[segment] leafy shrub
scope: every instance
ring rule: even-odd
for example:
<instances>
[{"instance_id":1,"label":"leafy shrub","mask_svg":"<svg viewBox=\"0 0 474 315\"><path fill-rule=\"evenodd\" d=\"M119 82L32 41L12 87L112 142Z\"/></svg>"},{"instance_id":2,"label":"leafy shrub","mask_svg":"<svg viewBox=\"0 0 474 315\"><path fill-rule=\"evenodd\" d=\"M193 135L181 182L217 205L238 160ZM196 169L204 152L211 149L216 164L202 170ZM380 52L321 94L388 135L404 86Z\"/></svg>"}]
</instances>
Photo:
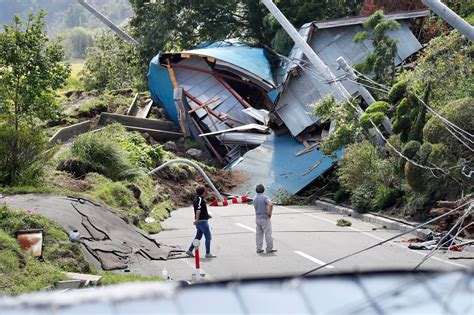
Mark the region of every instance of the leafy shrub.
<instances>
[{"instance_id":1,"label":"leafy shrub","mask_svg":"<svg viewBox=\"0 0 474 315\"><path fill-rule=\"evenodd\" d=\"M474 133L474 98L464 98L452 102L438 112L439 114L454 124L466 131L472 134ZM424 140L434 144L441 143L448 147L454 154L459 155L465 153L469 153L465 147L449 133L444 124L435 117L433 117L428 120L423 130Z\"/></svg>"},{"instance_id":2,"label":"leafy shrub","mask_svg":"<svg viewBox=\"0 0 474 315\"><path fill-rule=\"evenodd\" d=\"M422 169L421 168L410 163L406 163L405 166L404 172L406 181L409 186L416 192L421 192L425 191L426 185L425 181L425 177Z\"/></svg>"},{"instance_id":3,"label":"leafy shrub","mask_svg":"<svg viewBox=\"0 0 474 315\"><path fill-rule=\"evenodd\" d=\"M441 109L454 100L467 97L474 97L474 89L472 88L474 84L474 64L472 61L474 46L472 42L457 31L454 30L450 33L431 40L427 46L423 51L421 57L417 59L414 70L405 72L402 79L409 81L410 90L419 92L421 98L422 88L429 81L431 85L431 106L437 109Z\"/></svg>"},{"instance_id":4,"label":"leafy shrub","mask_svg":"<svg viewBox=\"0 0 474 315\"><path fill-rule=\"evenodd\" d=\"M352 192L351 201L353 207L356 211L360 213L364 213L369 212L373 210L373 200L375 196L376 188L372 183L364 183Z\"/></svg>"},{"instance_id":5,"label":"leafy shrub","mask_svg":"<svg viewBox=\"0 0 474 315\"><path fill-rule=\"evenodd\" d=\"M404 146L402 150L402 154L411 159L415 158L421 146L420 142L416 141L411 141L407 143Z\"/></svg>"},{"instance_id":6,"label":"leafy shrub","mask_svg":"<svg viewBox=\"0 0 474 315\"><path fill-rule=\"evenodd\" d=\"M24 127L20 127L17 132L13 127L6 124L0 124L0 185L34 185L39 181L43 174L44 167L52 154L46 153L48 142L41 131Z\"/></svg>"},{"instance_id":7,"label":"leafy shrub","mask_svg":"<svg viewBox=\"0 0 474 315\"><path fill-rule=\"evenodd\" d=\"M409 103L407 98L403 98L400 102L397 107L397 114L400 118L401 117L409 112L410 108L410 103Z\"/></svg>"},{"instance_id":8,"label":"leafy shrub","mask_svg":"<svg viewBox=\"0 0 474 315\"><path fill-rule=\"evenodd\" d=\"M287 190L279 188L273 195L273 198L272 198L275 204L286 206L289 205L293 205L297 204L297 202L294 196L295 195L290 194Z\"/></svg>"},{"instance_id":9,"label":"leafy shrub","mask_svg":"<svg viewBox=\"0 0 474 315\"><path fill-rule=\"evenodd\" d=\"M337 203L341 203L348 199L349 195L346 190L342 189L339 189L334 195L334 201Z\"/></svg>"},{"instance_id":10,"label":"leafy shrub","mask_svg":"<svg viewBox=\"0 0 474 315\"><path fill-rule=\"evenodd\" d=\"M137 170L128 159L128 153L115 142L111 141L104 133L99 132L97 133L89 133L81 135L75 140L71 147L71 152L74 156L76 158L88 164L94 169L108 177L114 180L133 177L137 175L138 171Z\"/></svg>"},{"instance_id":11,"label":"leafy shrub","mask_svg":"<svg viewBox=\"0 0 474 315\"><path fill-rule=\"evenodd\" d=\"M365 112L368 113L375 113L379 112L386 113L390 107L390 106L387 102L381 101L377 101L369 106L366 110Z\"/></svg>"},{"instance_id":12,"label":"leafy shrub","mask_svg":"<svg viewBox=\"0 0 474 315\"><path fill-rule=\"evenodd\" d=\"M385 114L382 112L377 112L367 113L367 112L361 115L360 122L361 126L365 129L368 129L373 128L372 122L376 125L378 126L382 124Z\"/></svg>"},{"instance_id":13,"label":"leafy shrub","mask_svg":"<svg viewBox=\"0 0 474 315\"><path fill-rule=\"evenodd\" d=\"M406 80L401 80L393 85L388 95L388 100L391 104L395 104L403 98L405 94L407 89L408 83Z\"/></svg>"},{"instance_id":14,"label":"leafy shrub","mask_svg":"<svg viewBox=\"0 0 474 315\"><path fill-rule=\"evenodd\" d=\"M396 201L400 194L400 193L397 189L389 187L383 186L379 186L375 195L375 197L373 201L373 208L376 210L383 210L395 204Z\"/></svg>"},{"instance_id":15,"label":"leafy shrub","mask_svg":"<svg viewBox=\"0 0 474 315\"><path fill-rule=\"evenodd\" d=\"M338 161L338 179L341 185L349 191L353 192L365 182L372 183L376 183L383 182L380 160L376 148L367 141L350 145L345 151L345 155Z\"/></svg>"}]
</instances>

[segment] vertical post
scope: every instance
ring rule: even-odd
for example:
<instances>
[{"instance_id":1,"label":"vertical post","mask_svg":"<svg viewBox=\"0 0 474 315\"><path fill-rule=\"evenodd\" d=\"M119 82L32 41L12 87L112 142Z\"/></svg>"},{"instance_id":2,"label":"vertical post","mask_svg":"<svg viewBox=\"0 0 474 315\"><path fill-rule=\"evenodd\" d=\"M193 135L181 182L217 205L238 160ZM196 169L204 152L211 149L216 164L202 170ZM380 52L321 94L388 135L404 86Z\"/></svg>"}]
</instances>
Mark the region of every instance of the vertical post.
<instances>
[{"instance_id":1,"label":"vertical post","mask_svg":"<svg viewBox=\"0 0 474 315\"><path fill-rule=\"evenodd\" d=\"M423 0L423 3L429 7L433 11L436 13L444 20L449 24L460 32L465 36L471 41L474 42L474 27L472 26L450 9L444 4L439 0Z\"/></svg>"},{"instance_id":2,"label":"vertical post","mask_svg":"<svg viewBox=\"0 0 474 315\"><path fill-rule=\"evenodd\" d=\"M331 71L301 36L291 23L287 19L273 2L272 0L261 0L270 12L281 25L288 34L299 47L303 52L316 69L316 71L324 77L334 89L336 91L344 97L349 97L351 96L345 88L339 81L335 80L335 76Z\"/></svg>"},{"instance_id":3,"label":"vertical post","mask_svg":"<svg viewBox=\"0 0 474 315\"><path fill-rule=\"evenodd\" d=\"M200 265L199 248L200 242L197 238L193 241L193 245L195 250L195 267L196 265L195 277L196 283L199 283L200 281Z\"/></svg>"},{"instance_id":4,"label":"vertical post","mask_svg":"<svg viewBox=\"0 0 474 315\"><path fill-rule=\"evenodd\" d=\"M338 65L339 65L341 69L347 73L349 78L355 81L357 78L357 76L353 70L349 65L345 59L341 56L341 57L337 58ZM358 85L357 86L358 90L360 94L367 104L370 105L376 102L376 101L371 94L364 86ZM383 121L382 123L384 127L390 135L393 135L393 132L391 123L387 116L384 116ZM383 139L382 142L383 144Z\"/></svg>"}]
</instances>

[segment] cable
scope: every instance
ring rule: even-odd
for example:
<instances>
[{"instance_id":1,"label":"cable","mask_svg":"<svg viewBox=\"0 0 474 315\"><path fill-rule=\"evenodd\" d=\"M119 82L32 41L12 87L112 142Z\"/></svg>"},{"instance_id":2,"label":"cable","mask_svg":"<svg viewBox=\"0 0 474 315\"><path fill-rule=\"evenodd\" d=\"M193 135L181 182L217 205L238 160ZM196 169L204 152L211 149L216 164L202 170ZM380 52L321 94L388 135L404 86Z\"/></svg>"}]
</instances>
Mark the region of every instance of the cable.
<instances>
[{"instance_id":1,"label":"cable","mask_svg":"<svg viewBox=\"0 0 474 315\"><path fill-rule=\"evenodd\" d=\"M317 267L309 271L302 274L303 277L308 275L316 271L343 260L369 250L376 247L400 237L413 232L420 228L437 221L442 218L447 216L470 203L470 205L474 204L474 201L469 201L451 210L446 213L432 219L424 223L420 224L413 228L401 233L387 239L365 248L344 256L339 258Z\"/></svg>"}]
</instances>

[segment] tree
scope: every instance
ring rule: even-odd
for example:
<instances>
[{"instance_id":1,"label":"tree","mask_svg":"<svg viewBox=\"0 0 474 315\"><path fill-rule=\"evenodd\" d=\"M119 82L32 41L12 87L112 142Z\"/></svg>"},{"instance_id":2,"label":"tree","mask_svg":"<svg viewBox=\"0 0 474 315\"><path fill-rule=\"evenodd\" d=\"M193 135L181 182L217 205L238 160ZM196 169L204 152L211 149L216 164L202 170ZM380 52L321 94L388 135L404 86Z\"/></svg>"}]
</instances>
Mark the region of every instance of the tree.
<instances>
[{"instance_id":1,"label":"tree","mask_svg":"<svg viewBox=\"0 0 474 315\"><path fill-rule=\"evenodd\" d=\"M394 63L397 50L397 43L396 39L390 38L386 33L389 31L398 29L400 25L397 21L390 19L385 19L383 12L379 10L373 14L363 23L363 27L369 31L358 32L354 38L354 42L359 43L371 38L374 49L366 58L363 63L356 65L357 70L368 75L372 75L377 82L392 84L395 77Z\"/></svg>"},{"instance_id":2,"label":"tree","mask_svg":"<svg viewBox=\"0 0 474 315\"><path fill-rule=\"evenodd\" d=\"M31 130L35 129L39 122L52 118L57 114L58 106L54 98L54 91L63 86L70 72L70 66L61 62L65 54L57 41L51 42L43 29L45 13L41 10L38 15L29 14L26 20L22 20L19 16L15 16L11 25L4 25L4 29L0 34L0 112L2 116L2 127L12 128L14 132L2 129L6 134L11 134L11 152L6 152L11 155L7 183L15 183L20 170L22 156L27 160L33 158L27 153L23 154L33 142L21 140L25 137L32 136ZM27 147L22 147L22 143L27 143ZM7 165L0 165L1 168Z\"/></svg>"},{"instance_id":3,"label":"tree","mask_svg":"<svg viewBox=\"0 0 474 315\"><path fill-rule=\"evenodd\" d=\"M64 32L61 37L63 38L62 44L65 51L65 55L68 60L75 59L85 59L87 55L87 49L93 45L93 34L85 28L79 27L74 27L76 28L69 29Z\"/></svg>"},{"instance_id":4,"label":"tree","mask_svg":"<svg viewBox=\"0 0 474 315\"><path fill-rule=\"evenodd\" d=\"M84 69L80 75L86 90L120 89L134 87L140 85L142 76L140 74L141 69L139 65L137 53L129 44L114 34L103 32L96 36L94 45L88 49L86 63L85 61Z\"/></svg>"},{"instance_id":5,"label":"tree","mask_svg":"<svg viewBox=\"0 0 474 315\"><path fill-rule=\"evenodd\" d=\"M141 44L139 49L142 60L146 65L159 50L176 50L193 48L197 44L207 41L223 40L229 38L237 38L255 45L264 45L271 46L281 53L287 53L294 44L267 10L264 5L254 0L230 0L226 1L208 0L197 1L189 0L157 1L153 3L141 0L129 0L135 13L130 22L134 38ZM338 18L357 14L362 4L362 0L352 0L350 5L344 0L305 0L301 1L281 0L276 3L286 16L297 28L310 21Z\"/></svg>"}]
</instances>

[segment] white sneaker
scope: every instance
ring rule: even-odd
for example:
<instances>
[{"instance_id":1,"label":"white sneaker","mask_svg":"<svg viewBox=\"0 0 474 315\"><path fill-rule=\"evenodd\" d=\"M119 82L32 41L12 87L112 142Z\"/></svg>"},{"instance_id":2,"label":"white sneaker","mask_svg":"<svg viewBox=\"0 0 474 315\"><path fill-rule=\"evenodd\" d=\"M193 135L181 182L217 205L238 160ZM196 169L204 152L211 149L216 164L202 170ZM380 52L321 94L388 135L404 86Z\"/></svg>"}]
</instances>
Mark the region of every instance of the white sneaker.
<instances>
[{"instance_id":1,"label":"white sneaker","mask_svg":"<svg viewBox=\"0 0 474 315\"><path fill-rule=\"evenodd\" d=\"M207 254L206 253L205 258L215 258L218 257L212 254Z\"/></svg>"}]
</instances>

